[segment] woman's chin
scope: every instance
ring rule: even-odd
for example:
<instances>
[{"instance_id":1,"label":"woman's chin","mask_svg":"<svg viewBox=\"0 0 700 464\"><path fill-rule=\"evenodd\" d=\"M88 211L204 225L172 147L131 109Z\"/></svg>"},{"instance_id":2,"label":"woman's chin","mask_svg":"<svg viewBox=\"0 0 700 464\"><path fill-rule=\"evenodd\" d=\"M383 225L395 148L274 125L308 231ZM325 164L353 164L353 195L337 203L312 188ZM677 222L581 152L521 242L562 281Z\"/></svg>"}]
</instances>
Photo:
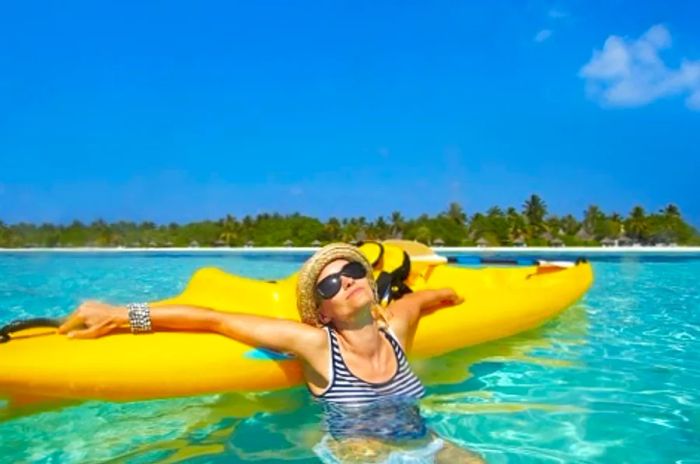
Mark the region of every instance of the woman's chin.
<instances>
[{"instance_id":1,"label":"woman's chin","mask_svg":"<svg viewBox=\"0 0 700 464\"><path fill-rule=\"evenodd\" d=\"M357 292L356 294L352 295L349 300L352 306L359 308L369 306L372 302L372 297L365 292Z\"/></svg>"}]
</instances>

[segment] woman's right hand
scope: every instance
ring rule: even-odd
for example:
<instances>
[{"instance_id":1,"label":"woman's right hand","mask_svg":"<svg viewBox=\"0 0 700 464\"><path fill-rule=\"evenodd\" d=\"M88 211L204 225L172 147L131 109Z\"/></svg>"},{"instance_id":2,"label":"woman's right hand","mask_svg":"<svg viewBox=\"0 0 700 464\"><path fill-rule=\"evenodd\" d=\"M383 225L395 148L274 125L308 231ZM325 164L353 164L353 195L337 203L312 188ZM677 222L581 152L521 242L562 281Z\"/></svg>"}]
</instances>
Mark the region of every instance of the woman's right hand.
<instances>
[{"instance_id":1,"label":"woman's right hand","mask_svg":"<svg viewBox=\"0 0 700 464\"><path fill-rule=\"evenodd\" d=\"M110 305L97 301L86 301L77 308L65 321L58 329L59 334L66 334L71 338L96 338L107 334L117 328L128 324L128 311L126 307Z\"/></svg>"}]
</instances>

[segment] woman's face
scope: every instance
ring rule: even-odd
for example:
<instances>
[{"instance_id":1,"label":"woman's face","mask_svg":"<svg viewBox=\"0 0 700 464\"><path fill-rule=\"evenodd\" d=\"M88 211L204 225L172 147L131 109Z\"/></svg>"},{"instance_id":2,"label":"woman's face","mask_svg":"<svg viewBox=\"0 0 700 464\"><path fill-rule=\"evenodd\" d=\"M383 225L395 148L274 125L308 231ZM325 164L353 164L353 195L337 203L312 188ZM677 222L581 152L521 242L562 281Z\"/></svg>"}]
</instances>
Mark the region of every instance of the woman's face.
<instances>
[{"instance_id":1,"label":"woman's face","mask_svg":"<svg viewBox=\"0 0 700 464\"><path fill-rule=\"evenodd\" d=\"M356 279L340 274L340 288L338 292L329 299L321 299L320 309L319 313L321 321L325 324L334 320L347 321L353 320L357 317L361 310L370 308L373 301L373 293L368 280L366 277ZM328 264L322 271L317 279L316 284L332 274L340 272L349 261L344 259L339 259Z\"/></svg>"}]
</instances>

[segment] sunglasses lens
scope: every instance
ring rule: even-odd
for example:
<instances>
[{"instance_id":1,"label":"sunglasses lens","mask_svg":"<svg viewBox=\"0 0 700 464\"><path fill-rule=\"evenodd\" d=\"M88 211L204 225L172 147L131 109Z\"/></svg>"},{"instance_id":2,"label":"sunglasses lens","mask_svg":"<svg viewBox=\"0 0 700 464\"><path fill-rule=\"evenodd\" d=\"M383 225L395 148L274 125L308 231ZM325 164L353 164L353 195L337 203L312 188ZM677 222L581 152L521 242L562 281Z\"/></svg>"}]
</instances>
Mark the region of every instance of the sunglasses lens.
<instances>
[{"instance_id":1,"label":"sunglasses lens","mask_svg":"<svg viewBox=\"0 0 700 464\"><path fill-rule=\"evenodd\" d=\"M325 299L330 299L338 293L341 287L341 275L355 279L365 278L367 276L367 272L364 266L358 262L349 262L337 273L332 274L326 277L319 282L316 287L317 294Z\"/></svg>"},{"instance_id":2,"label":"sunglasses lens","mask_svg":"<svg viewBox=\"0 0 700 464\"><path fill-rule=\"evenodd\" d=\"M326 299L330 299L336 294L337 294L341 287L341 282L339 274L333 274L328 276L322 280L317 284L316 289L318 293L322 298Z\"/></svg>"},{"instance_id":3,"label":"sunglasses lens","mask_svg":"<svg viewBox=\"0 0 700 464\"><path fill-rule=\"evenodd\" d=\"M341 271L341 274L354 279L358 279L366 277L367 273L366 269L361 263L357 262L351 262L345 265Z\"/></svg>"}]
</instances>

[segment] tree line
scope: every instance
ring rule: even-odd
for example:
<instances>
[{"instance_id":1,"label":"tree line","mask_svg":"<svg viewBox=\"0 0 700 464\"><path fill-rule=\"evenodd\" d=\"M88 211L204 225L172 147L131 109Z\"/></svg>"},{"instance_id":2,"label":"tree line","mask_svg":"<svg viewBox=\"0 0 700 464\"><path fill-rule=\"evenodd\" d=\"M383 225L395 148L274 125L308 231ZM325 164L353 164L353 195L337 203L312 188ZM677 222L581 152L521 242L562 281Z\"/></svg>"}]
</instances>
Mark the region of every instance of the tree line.
<instances>
[{"instance_id":1,"label":"tree line","mask_svg":"<svg viewBox=\"0 0 700 464\"><path fill-rule=\"evenodd\" d=\"M260 214L239 219L231 215L215 220L208 220L184 224L122 221L108 223L100 219L87 224L76 220L66 225L19 223L9 225L0 220L0 247L9 248L34 247L180 247L215 246L316 246L335 241L351 242L395 238L411 239L432 245L459 246L596 246L608 244L676 245L700 245L700 233L684 220L678 207L672 203L655 213L649 213L641 206L635 206L626 216L613 212L608 214L595 205L590 205L579 220L571 214L560 216L549 214L546 203L537 195L531 195L519 210L513 207L505 209L495 206L485 211L468 215L459 203L451 203L445 211L433 216L425 214L409 220L397 211L370 221L365 217L338 218L332 217L325 221L299 214Z\"/></svg>"}]
</instances>

